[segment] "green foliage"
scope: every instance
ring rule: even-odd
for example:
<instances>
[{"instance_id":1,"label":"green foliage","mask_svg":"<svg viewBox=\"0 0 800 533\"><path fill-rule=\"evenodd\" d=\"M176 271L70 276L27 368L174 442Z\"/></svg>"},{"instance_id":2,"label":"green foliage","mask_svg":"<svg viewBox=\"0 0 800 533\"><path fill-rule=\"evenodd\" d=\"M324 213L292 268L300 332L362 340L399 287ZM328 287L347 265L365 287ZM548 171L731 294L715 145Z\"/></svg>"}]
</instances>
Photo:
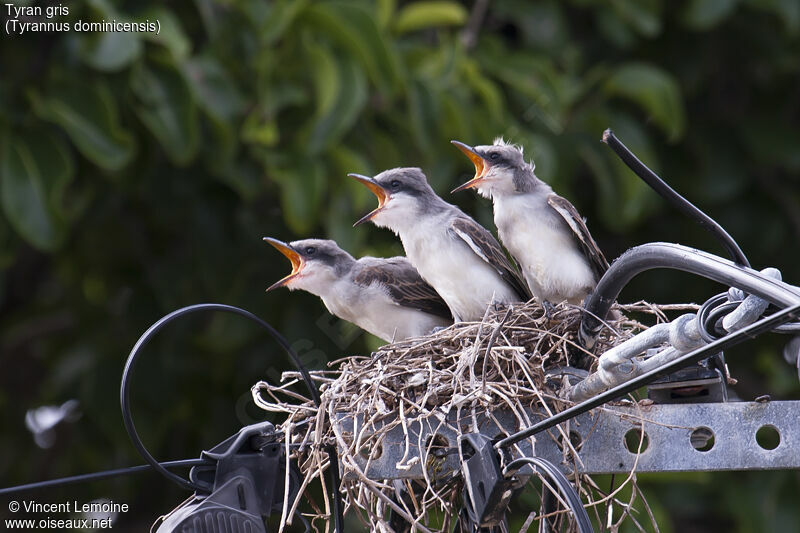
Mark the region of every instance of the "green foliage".
<instances>
[{"instance_id":1,"label":"green foliage","mask_svg":"<svg viewBox=\"0 0 800 533\"><path fill-rule=\"evenodd\" d=\"M135 148L134 138L119 123L118 103L107 84L99 80L93 83L89 83L73 78L62 77L48 84L44 94L40 94L37 88L31 88L29 94L32 110L39 119L58 124L70 138L75 147L89 160L100 168L111 171L119 170L128 164L133 156Z\"/></svg>"},{"instance_id":2,"label":"green foliage","mask_svg":"<svg viewBox=\"0 0 800 533\"><path fill-rule=\"evenodd\" d=\"M179 306L210 300L241 305L269 319L295 343L302 356L315 368L346 353L364 353L375 341L337 327L315 297L286 291L263 295L263 289L288 271L286 261L260 242L264 234L287 239L329 235L354 254L397 254L403 250L388 232L350 224L374 205L374 197L345 176L349 172L372 173L400 165L422 166L436 189L491 227L490 204L466 192L452 198L446 193L471 173L471 164L448 143L452 138L477 145L500 135L524 146L538 173L577 206L610 259L636 243L673 240L721 254L719 246L651 192L598 139L610 126L641 158L728 228L757 267L778 266L788 282L800 282L796 241L800 238L800 85L800 4L795 0L644 0L494 0L473 27L474 1L310 0L157 2L116 0L73 0L67 20L160 20L162 33L45 33L3 37L0 53L0 407L0 447L16 452L0 458L0 478L15 482L135 463L113 401L125 353L152 321ZM274 380L288 365L262 336L233 319L208 323L197 320L163 335L140 370L136 403L145 439L160 458L193 456L243 424L250 386L265 375ZM742 511L758 487L735 477L722 485L665 476L645 484L665 531L699 524L678 492L688 484L707 501L706 511L743 532L800 521L792 505L754 498L776 518L760 522ZM728 359L745 399L769 392L791 396L799 391L772 342ZM32 447L22 425L25 408L78 397L86 414L70 437L51 457ZM719 287L665 272L635 281L622 297L666 302L703 300ZM156 478L128 483L121 489L145 523L181 499ZM781 478L782 495L797 489L797 478Z\"/></svg>"},{"instance_id":3,"label":"green foliage","mask_svg":"<svg viewBox=\"0 0 800 533\"><path fill-rule=\"evenodd\" d=\"M62 204L65 187L74 176L74 165L71 153L65 143L46 129L34 133L26 133L14 137L4 136L0 151L0 197L3 201L3 208L10 222L17 231L34 246L45 251L54 251L65 238L65 215Z\"/></svg>"},{"instance_id":4,"label":"green foliage","mask_svg":"<svg viewBox=\"0 0 800 533\"><path fill-rule=\"evenodd\" d=\"M653 122L662 128L670 140L677 140L682 136L685 125L685 116L682 104L679 86L672 76L657 67L651 65L639 63L626 63L617 68L605 83L604 89L608 95L617 95L627 98L636 103L649 114Z\"/></svg>"},{"instance_id":5,"label":"green foliage","mask_svg":"<svg viewBox=\"0 0 800 533\"><path fill-rule=\"evenodd\" d=\"M399 33L404 33L432 27L453 26L460 26L466 22L468 15L466 8L458 2L448 1L422 1L411 3L403 7L397 14L394 28Z\"/></svg>"},{"instance_id":6,"label":"green foliage","mask_svg":"<svg viewBox=\"0 0 800 533\"><path fill-rule=\"evenodd\" d=\"M199 137L198 133L197 110L192 94L180 71L170 63L153 62L150 66L140 65L131 72L130 86L137 99L134 108L137 115L153 137L160 143L164 151L174 164L182 166L192 161L197 153Z\"/></svg>"}]
</instances>

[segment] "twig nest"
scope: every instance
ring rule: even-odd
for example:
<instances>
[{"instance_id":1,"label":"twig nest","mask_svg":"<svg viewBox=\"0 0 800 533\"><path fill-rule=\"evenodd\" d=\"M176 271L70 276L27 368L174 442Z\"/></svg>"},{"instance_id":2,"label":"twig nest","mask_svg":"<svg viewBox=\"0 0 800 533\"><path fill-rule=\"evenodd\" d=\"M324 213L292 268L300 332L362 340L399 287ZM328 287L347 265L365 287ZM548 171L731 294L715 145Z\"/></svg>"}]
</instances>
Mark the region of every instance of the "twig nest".
<instances>
[{"instance_id":1,"label":"twig nest","mask_svg":"<svg viewBox=\"0 0 800 533\"><path fill-rule=\"evenodd\" d=\"M681 310L692 306L659 306L642 302L625 306L615 305L591 352L584 350L576 340L583 309L566 303L556 306L549 317L536 302L492 309L482 322L459 323L425 337L409 339L381 347L369 357L347 357L331 363L331 370L311 373L322 384L322 405L318 410L311 401L289 391L288 387L297 381L297 373L285 373L286 383L276 386L262 382L253 387L254 401L267 411L284 412L296 427L289 441L303 444L303 451L293 452L307 484L317 478L321 481L328 464L322 445L334 443L339 447L343 482L342 489L348 509L356 510L370 530L389 530L389 510L408 521L435 526L436 531L448 531L459 514L461 483L458 469L447 471L447 461L457 461L457 455L431 433L423 440L421 427L435 423L455 434L477 430L489 420L500 423L495 413L512 413L516 428L531 424L526 414L537 407L553 413L569 406L560 393L567 385L566 379L548 379L548 371L566 366L577 358L595 360L601 353L647 327L632 316L648 315L657 322L666 320L664 310ZM415 480L374 480L369 467L388 450L403 454L390 473L418 473ZM325 507L309 514L314 518L328 517L331 508L327 493ZM575 454L567 437L558 440L566 458ZM396 496L398 482L412 495L408 502ZM574 479L578 486L594 486L582 475ZM581 490L589 504L595 499L591 490ZM417 454L421 449L426 451L424 463Z\"/></svg>"}]
</instances>

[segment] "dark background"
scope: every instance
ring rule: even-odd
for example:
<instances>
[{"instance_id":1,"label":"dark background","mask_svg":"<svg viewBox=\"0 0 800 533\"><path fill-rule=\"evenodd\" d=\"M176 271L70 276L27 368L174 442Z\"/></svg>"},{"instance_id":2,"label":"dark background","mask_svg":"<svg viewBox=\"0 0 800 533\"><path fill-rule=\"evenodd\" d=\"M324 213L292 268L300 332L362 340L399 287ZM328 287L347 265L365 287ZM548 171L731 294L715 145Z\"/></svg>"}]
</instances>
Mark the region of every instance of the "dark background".
<instances>
[{"instance_id":1,"label":"dark background","mask_svg":"<svg viewBox=\"0 0 800 533\"><path fill-rule=\"evenodd\" d=\"M378 341L330 319L318 299L306 294L263 290L289 270L288 262L260 238L331 237L355 255L402 253L399 243L387 231L350 225L375 204L369 192L344 176L349 172L370 174L395 166L422 166L436 190L493 229L490 204L470 193L446 194L472 174L471 164L448 141L486 144L499 135L524 146L537 165L537 174L578 207L610 260L637 243L675 241L722 255L719 245L649 190L598 139L609 125L651 167L728 229L757 268L776 266L790 283L800 283L800 4L795 0L613 0L449 2L179 1L73 0L64 20L160 20L162 33L35 33L0 37L0 486L141 463L124 433L118 402L119 377L129 349L152 322L178 307L210 300L245 307L277 326L314 369L344 355L367 352ZM191 458L262 415L251 405L249 387L261 378L275 379L290 365L274 344L248 321L220 315L186 319L157 337L137 369L133 398L136 423L148 447L159 459ZM640 475L639 479L663 531L790 531L800 523L798 472ZM114 526L117 531L140 531L187 496L153 473L19 496L45 503L108 497L133 509ZM779 353L785 340L771 335L728 354L739 397L797 398L800 386ZM703 302L721 287L679 272L650 272L623 291L622 301ZM83 417L61 428L53 448L38 449L23 422L28 408L79 400Z\"/></svg>"}]
</instances>

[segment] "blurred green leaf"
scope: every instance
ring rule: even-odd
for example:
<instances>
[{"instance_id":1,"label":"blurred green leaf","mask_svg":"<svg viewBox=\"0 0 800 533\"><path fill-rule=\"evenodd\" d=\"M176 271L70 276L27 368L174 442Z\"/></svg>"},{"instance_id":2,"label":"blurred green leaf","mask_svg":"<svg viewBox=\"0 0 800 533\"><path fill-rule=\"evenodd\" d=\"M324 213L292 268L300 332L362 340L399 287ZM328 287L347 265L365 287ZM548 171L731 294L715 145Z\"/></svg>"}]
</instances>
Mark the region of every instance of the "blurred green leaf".
<instances>
[{"instance_id":1,"label":"blurred green leaf","mask_svg":"<svg viewBox=\"0 0 800 533\"><path fill-rule=\"evenodd\" d=\"M237 138L235 122L244 111L245 99L226 71L222 67L217 60L209 56L198 56L184 63L183 67L185 78L190 82L189 86L200 108L211 122L217 150L207 159L214 164L219 163L226 164L235 154L237 144Z\"/></svg>"},{"instance_id":2,"label":"blurred green leaf","mask_svg":"<svg viewBox=\"0 0 800 533\"><path fill-rule=\"evenodd\" d=\"M313 42L309 35L306 34L305 47L313 78L316 100L317 116L328 114L335 105L338 95L342 91L343 82L341 78L336 58L328 46L320 46Z\"/></svg>"},{"instance_id":3,"label":"blurred green leaf","mask_svg":"<svg viewBox=\"0 0 800 533\"><path fill-rule=\"evenodd\" d=\"M118 71L129 65L142 54L142 45L137 35L132 33L118 32L100 32L102 33L86 34L81 36L81 56L88 65L98 70L107 71Z\"/></svg>"},{"instance_id":4,"label":"blurred green leaf","mask_svg":"<svg viewBox=\"0 0 800 533\"><path fill-rule=\"evenodd\" d=\"M504 98L499 86L481 72L479 66L473 61L469 60L465 60L460 63L466 83L482 101L489 116L495 119L500 120L505 113L505 105Z\"/></svg>"},{"instance_id":5,"label":"blurred green leaf","mask_svg":"<svg viewBox=\"0 0 800 533\"><path fill-rule=\"evenodd\" d=\"M194 94L198 103L208 112L228 119L232 119L241 114L246 106L246 101L240 89L234 82L228 73L218 60L210 56L195 56L183 64L190 88Z\"/></svg>"},{"instance_id":6,"label":"blurred green leaf","mask_svg":"<svg viewBox=\"0 0 800 533\"><path fill-rule=\"evenodd\" d=\"M311 126L307 147L309 153L316 154L324 150L346 133L356 120L367 99L367 83L365 75L357 64L346 56L335 57L327 47L319 46L307 39L306 46L315 88L317 107Z\"/></svg>"},{"instance_id":7,"label":"blurred green leaf","mask_svg":"<svg viewBox=\"0 0 800 533\"><path fill-rule=\"evenodd\" d=\"M262 109L256 108L245 118L241 134L243 142L269 147L276 145L280 139L280 135L277 122L274 117L269 114L265 113Z\"/></svg>"},{"instance_id":8,"label":"blurred green leaf","mask_svg":"<svg viewBox=\"0 0 800 533\"><path fill-rule=\"evenodd\" d=\"M438 138L450 140L459 137L461 133L470 129L468 119L463 109L470 107L465 95L457 97L453 93L444 94L440 91L437 95L438 105L441 109L440 113L444 119L439 122L437 129ZM484 122L487 126L491 122L488 117ZM442 158L437 158L442 162L451 158Z\"/></svg>"},{"instance_id":9,"label":"blurred green leaf","mask_svg":"<svg viewBox=\"0 0 800 533\"><path fill-rule=\"evenodd\" d=\"M439 110L437 107L437 99L429 87L422 83L412 83L409 88L410 123L412 133L413 141L418 149L423 152L430 152L434 150L432 133L436 131L437 127L435 117L439 116Z\"/></svg>"},{"instance_id":10,"label":"blurred green leaf","mask_svg":"<svg viewBox=\"0 0 800 533\"><path fill-rule=\"evenodd\" d=\"M637 41L636 35L613 10L597 10L596 17L598 28L605 39L609 40L612 44L622 49L627 49L633 46Z\"/></svg>"},{"instance_id":11,"label":"blurred green leaf","mask_svg":"<svg viewBox=\"0 0 800 533\"><path fill-rule=\"evenodd\" d=\"M259 35L264 47L272 44L283 36L303 9L309 4L308 0L278 0L271 3L268 15L266 16Z\"/></svg>"},{"instance_id":12,"label":"blurred green leaf","mask_svg":"<svg viewBox=\"0 0 800 533\"><path fill-rule=\"evenodd\" d=\"M309 233L318 221L321 214L321 204L326 186L326 178L324 166L311 160L298 157L293 159L293 166L289 167L268 169L271 177L281 185L281 202L284 219L291 230L297 235L305 235Z\"/></svg>"},{"instance_id":13,"label":"blurred green leaf","mask_svg":"<svg viewBox=\"0 0 800 533\"><path fill-rule=\"evenodd\" d=\"M103 169L115 171L125 166L133 156L135 148L134 138L119 124L117 102L105 83L97 82L89 84L75 80L57 82L52 85L44 96L33 90L28 93L35 113L41 118L52 122L61 126L81 153L91 161Z\"/></svg>"},{"instance_id":14,"label":"blurred green leaf","mask_svg":"<svg viewBox=\"0 0 800 533\"><path fill-rule=\"evenodd\" d=\"M661 0L612 0L611 3L616 13L627 23L643 36L652 38L659 34L662 26L661 21Z\"/></svg>"},{"instance_id":15,"label":"blurred green leaf","mask_svg":"<svg viewBox=\"0 0 800 533\"><path fill-rule=\"evenodd\" d=\"M293 106L300 106L306 103L310 98L300 85L292 83L277 82L271 85L260 106L253 108L248 114L242 127L241 135L244 142L268 147L274 146L280 139L280 132L277 120L277 114L284 109Z\"/></svg>"},{"instance_id":16,"label":"blurred green leaf","mask_svg":"<svg viewBox=\"0 0 800 533\"><path fill-rule=\"evenodd\" d=\"M502 0L492 2L492 13L503 17L504 21L517 27L521 38L526 45L533 48L546 49L558 54L563 53L563 47L569 43L570 39L568 24L562 9L563 2L548 0L533 2L526 0ZM604 10L601 12L613 12L610 10Z\"/></svg>"},{"instance_id":17,"label":"blurred green leaf","mask_svg":"<svg viewBox=\"0 0 800 533\"><path fill-rule=\"evenodd\" d=\"M310 100L307 93L300 84L279 80L271 84L263 102L265 112L274 115L286 108L294 106L302 106L308 103Z\"/></svg>"},{"instance_id":18,"label":"blurred green leaf","mask_svg":"<svg viewBox=\"0 0 800 533\"><path fill-rule=\"evenodd\" d=\"M209 35L213 38L215 37L218 31L218 21L214 14L215 4L214 0L194 0L195 7L201 18L204 26Z\"/></svg>"},{"instance_id":19,"label":"blurred green leaf","mask_svg":"<svg viewBox=\"0 0 800 533\"><path fill-rule=\"evenodd\" d=\"M565 112L578 93L579 86L556 70L556 66L551 62L537 55L517 53L504 49L487 50L488 55L480 60L483 67L512 89L511 93L523 106L522 118L526 121L538 120L554 133L559 134L563 132L565 125Z\"/></svg>"},{"instance_id":20,"label":"blurred green leaf","mask_svg":"<svg viewBox=\"0 0 800 533\"><path fill-rule=\"evenodd\" d=\"M638 104L653 121L666 133L669 140L674 142L683 135L686 120L679 86L675 79L665 71L655 66L642 63L627 63L618 68L605 83L604 90L608 95L624 97Z\"/></svg>"},{"instance_id":21,"label":"blurred green leaf","mask_svg":"<svg viewBox=\"0 0 800 533\"><path fill-rule=\"evenodd\" d=\"M706 30L715 26L721 22L731 14L735 9L739 0L691 0L686 7L683 14L684 23L689 27L696 30Z\"/></svg>"},{"instance_id":22,"label":"blurred green leaf","mask_svg":"<svg viewBox=\"0 0 800 533\"><path fill-rule=\"evenodd\" d=\"M394 27L397 32L404 33L432 27L464 25L469 15L463 4L453 1L416 1L403 6L397 14Z\"/></svg>"},{"instance_id":23,"label":"blurred green leaf","mask_svg":"<svg viewBox=\"0 0 800 533\"><path fill-rule=\"evenodd\" d=\"M64 189L74 175L74 167L70 152L61 140L47 132L39 131L31 134L0 135L0 197L5 215L16 231L33 246L44 251L54 251L63 243L67 229L61 206Z\"/></svg>"},{"instance_id":24,"label":"blurred green leaf","mask_svg":"<svg viewBox=\"0 0 800 533\"><path fill-rule=\"evenodd\" d=\"M136 19L142 21L148 20L152 21L156 20L160 22L160 33L154 33L146 32L142 34L144 38L156 44L163 46L171 52L173 58L179 61L185 59L190 54L191 48L191 42L183 30L180 20L174 15L172 11L163 7L156 7L151 9L145 10L143 14Z\"/></svg>"},{"instance_id":25,"label":"blurred green leaf","mask_svg":"<svg viewBox=\"0 0 800 533\"><path fill-rule=\"evenodd\" d=\"M326 35L334 39L356 56L365 67L371 79L383 93L392 93L399 80L397 59L386 38L378 29L377 23L368 11L358 5L342 2L333 1L314 4L304 11L303 16Z\"/></svg>"},{"instance_id":26,"label":"blurred green leaf","mask_svg":"<svg viewBox=\"0 0 800 533\"><path fill-rule=\"evenodd\" d=\"M131 77L131 87L138 98L135 109L140 119L159 142L172 161L178 165L188 164L196 155L199 144L197 109L193 96L180 72L168 63L153 62L149 64L140 64L133 71Z\"/></svg>"},{"instance_id":27,"label":"blurred green leaf","mask_svg":"<svg viewBox=\"0 0 800 533\"><path fill-rule=\"evenodd\" d=\"M395 15L397 0L377 0L375 5L376 13L376 20L379 27L383 30L387 28Z\"/></svg>"},{"instance_id":28,"label":"blurred green leaf","mask_svg":"<svg viewBox=\"0 0 800 533\"><path fill-rule=\"evenodd\" d=\"M352 230L352 225L357 214L362 211L366 212L375 202L375 196L365 187L353 179L347 177L347 173L359 173L367 175L374 175L376 170L371 161L363 154L350 149L343 145L335 145L326 154L328 162L328 181L334 190L333 194L335 205L331 205L327 212L327 228L334 240L342 239L346 242L354 243L358 236ZM353 217L347 216L342 216L342 213L353 213ZM341 208L346 204L347 208Z\"/></svg>"}]
</instances>

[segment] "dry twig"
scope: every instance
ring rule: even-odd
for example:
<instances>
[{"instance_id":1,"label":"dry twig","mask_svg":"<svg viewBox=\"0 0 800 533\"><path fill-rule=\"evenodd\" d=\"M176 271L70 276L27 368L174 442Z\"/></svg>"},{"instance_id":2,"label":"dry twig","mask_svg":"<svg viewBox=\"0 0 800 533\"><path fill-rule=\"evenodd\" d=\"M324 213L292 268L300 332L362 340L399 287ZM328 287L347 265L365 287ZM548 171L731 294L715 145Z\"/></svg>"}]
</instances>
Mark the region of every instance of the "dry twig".
<instances>
[{"instance_id":1,"label":"dry twig","mask_svg":"<svg viewBox=\"0 0 800 533\"><path fill-rule=\"evenodd\" d=\"M369 357L357 356L342 358L332 363L332 370L311 373L321 385L322 406L318 408L309 400L287 388L297 381L297 372L284 373L285 384L278 386L259 381L252 390L255 403L263 409L288 415L282 427L303 476L302 488L317 479L322 485L325 512L310 513L314 525L322 518L326 531L331 508L323 477L328 464L324 446L337 444L342 465L342 493L348 511L355 511L371 531L393 531L389 523L389 509L408 520L412 531L449 531L461 505L461 477L437 475L433 439L425 443L409 429L433 422L460 435L464 429L477 430L478 420L492 420L501 427L494 413L501 409L513 414L518 428L529 425L528 409L535 408L549 415L570 406L560 393L564 383L546 379L546 371L564 365L581 349L576 340L582 309L565 304L556 307L548 319L538 304L530 303L504 309L489 309L481 322L459 323L426 337L405 340L384 346ZM365 475L373 458L379 456L388 430L401 426L404 436L402 457L395 467L407 471L421 461L423 478L415 483L419 491L409 490L413 483L405 482L409 501L399 497L394 483L372 480ZM648 327L631 317L649 315L657 322L667 321L666 312L696 309L696 306L662 306L642 302L614 307L617 312L598 338L591 358ZM587 507L609 506L609 516L620 516L615 527L627 516L638 526L630 510L634 498L643 499L636 485L635 472L631 472L622 485L606 495L584 474L572 478ZM563 449L565 463L580 460L570 441L568 426L558 427L556 433L548 433ZM326 420L339 420L343 415L353 420L353 433L348 433ZM631 502L622 502L615 497L626 484L632 484ZM417 449L425 450L426 462L408 458L413 441ZM303 489L285 519L288 523L304 496ZM522 529L528 529L535 517L531 514ZM509 433L517 428L501 428ZM653 518L645 502L646 514Z\"/></svg>"}]
</instances>

